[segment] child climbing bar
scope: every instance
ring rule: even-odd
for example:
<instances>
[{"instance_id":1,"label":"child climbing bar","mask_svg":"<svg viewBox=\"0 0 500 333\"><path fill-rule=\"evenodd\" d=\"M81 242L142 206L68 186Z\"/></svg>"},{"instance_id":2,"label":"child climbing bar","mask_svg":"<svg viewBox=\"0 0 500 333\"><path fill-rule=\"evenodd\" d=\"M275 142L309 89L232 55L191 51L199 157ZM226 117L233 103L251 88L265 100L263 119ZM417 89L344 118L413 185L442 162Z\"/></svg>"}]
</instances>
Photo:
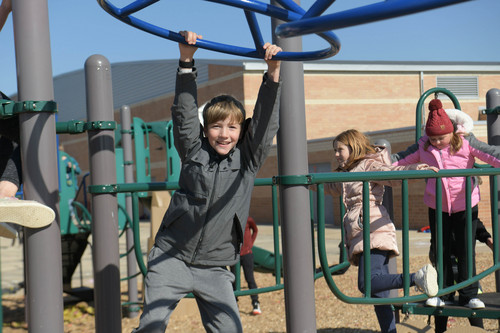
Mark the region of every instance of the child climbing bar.
<instances>
[{"instance_id":1,"label":"child climbing bar","mask_svg":"<svg viewBox=\"0 0 500 333\"><path fill-rule=\"evenodd\" d=\"M180 31L188 45L179 43L180 58L173 105L171 109L174 132L174 143L182 163L179 184L180 189L175 192L155 239L155 243L148 256L148 272L145 278L145 293L144 308L139 325L133 332L138 333L146 332L153 333L164 332L167 327L171 313L183 297L192 292L196 299L206 332L243 332L238 308L233 289L234 276L226 267L238 263L255 177L267 156L279 126L280 62L272 59L282 48L268 43L263 46L268 69L263 77L252 118L245 119L246 112L242 104L232 96L224 95L215 97L206 104L203 111L204 124L202 129L198 118L197 73L193 56L197 49L196 44L202 36L190 31Z\"/></svg>"},{"instance_id":2,"label":"child climbing bar","mask_svg":"<svg viewBox=\"0 0 500 333\"><path fill-rule=\"evenodd\" d=\"M477 140L472 133L465 133L460 128L460 120L454 125L439 99L432 99L429 104L429 114L425 129L426 134L415 144L411 146L405 151L393 155L395 165L402 166L419 162L426 163L440 169L473 169L476 158L495 167L500 167L500 149ZM447 177L442 179L442 203L443 257L443 287L449 287L455 283L451 259L451 254L455 255L458 262L458 283L466 281L470 270L467 266L467 222L465 188L466 184L466 177ZM429 207L428 214L431 233L431 249L437 249L436 222L436 179L432 178L427 181L424 197L424 203ZM485 307L484 303L478 298L478 283L476 282L459 290L459 304L474 309L480 309ZM479 188L474 179L471 179L472 235L476 235L478 216L478 205L480 198ZM444 300L437 298L429 299L426 304L430 306L444 306L446 301L453 302L454 294L443 295ZM436 316L436 332L440 333L446 330L448 317ZM473 241L472 254L473 264L472 275L476 275L475 262L475 241ZM482 323L474 318L469 318L472 325L482 327ZM454 113L454 118L460 113Z\"/></svg>"},{"instance_id":3,"label":"child climbing bar","mask_svg":"<svg viewBox=\"0 0 500 333\"><path fill-rule=\"evenodd\" d=\"M401 181L370 181L370 239L371 297L387 298L391 289L403 288L403 274L389 274L389 258L399 254L396 237L395 227L386 209L382 204L384 192L384 185L392 186L399 185ZM406 166L391 166L389 152L383 147L373 146L365 135L354 129L350 129L339 134L333 141L335 159L338 164L337 172L361 172L411 170L430 170L437 171L437 169L426 164L414 164ZM363 202L363 187L362 182L346 182L342 183L331 183L325 184L325 192L334 195L342 194L346 211L343 222L346 233L346 243L348 250L348 260L355 266L359 265L358 276L358 287L361 292L365 293L363 239L363 218L362 214ZM416 287L430 297L434 296L438 293L437 273L433 266L428 264L415 273L410 274L410 285ZM375 312L382 332L396 333L395 317L390 305L375 305Z\"/></svg>"}]
</instances>

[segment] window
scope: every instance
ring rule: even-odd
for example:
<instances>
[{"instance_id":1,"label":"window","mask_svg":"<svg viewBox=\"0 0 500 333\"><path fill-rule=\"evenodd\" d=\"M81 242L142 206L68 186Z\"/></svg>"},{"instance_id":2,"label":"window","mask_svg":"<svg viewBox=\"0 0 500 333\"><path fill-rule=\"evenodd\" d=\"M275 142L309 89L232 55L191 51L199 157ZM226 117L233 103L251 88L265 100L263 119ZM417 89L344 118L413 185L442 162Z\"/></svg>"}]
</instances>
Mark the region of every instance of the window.
<instances>
[{"instance_id":1,"label":"window","mask_svg":"<svg viewBox=\"0 0 500 333\"><path fill-rule=\"evenodd\" d=\"M460 77L447 76L439 77L439 75L436 79L436 87L444 88L450 91L459 99L476 99L479 97L478 84L478 78L475 76L458 76ZM439 99L447 96L443 94L439 94Z\"/></svg>"}]
</instances>

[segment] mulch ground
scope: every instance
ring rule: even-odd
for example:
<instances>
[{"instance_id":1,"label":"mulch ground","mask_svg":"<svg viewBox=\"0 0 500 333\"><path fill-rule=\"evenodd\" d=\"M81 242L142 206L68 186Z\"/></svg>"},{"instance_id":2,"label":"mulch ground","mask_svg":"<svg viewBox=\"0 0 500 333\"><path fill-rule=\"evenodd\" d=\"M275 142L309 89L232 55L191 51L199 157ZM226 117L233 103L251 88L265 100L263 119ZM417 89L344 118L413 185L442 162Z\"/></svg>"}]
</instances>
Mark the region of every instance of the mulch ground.
<instances>
[{"instance_id":1,"label":"mulch ground","mask_svg":"<svg viewBox=\"0 0 500 333\"><path fill-rule=\"evenodd\" d=\"M315 281L316 311L316 327L318 332L325 333L333 332L338 333L358 333L378 332L379 328L372 306L366 305L352 305L341 302L334 296L323 279ZM251 315L251 302L248 296L239 298L240 313L245 332L262 332L271 333L286 332L286 321L284 295L283 291L260 294L260 301L263 314L256 316ZM91 303L66 304L64 314L64 332L71 333L89 333L95 331L94 316L94 309ZM2 300L4 308L4 333L14 333L27 332L27 326L24 320L24 297L22 289L15 294L4 295ZM183 300L172 316L167 332L204 332L203 327L193 300ZM359 296L357 289L357 268L351 267L344 275L334 276L335 282L344 293L350 296ZM476 264L479 272L491 266L491 254L477 254ZM256 279L259 286L269 286L274 284L275 278L270 274L256 273ZM467 319L463 318L450 318L448 326L454 330L458 328L470 329ZM137 326L139 318L122 318L122 331L130 333L133 328ZM492 292L496 289L494 276L490 276L480 282L485 292ZM498 320L484 320L485 330L489 332L499 332ZM423 257L412 257L411 269L414 271L426 263L428 259ZM423 327L427 321L427 316L412 316L411 321L416 322L421 322ZM427 331L434 332L432 319Z\"/></svg>"}]
</instances>

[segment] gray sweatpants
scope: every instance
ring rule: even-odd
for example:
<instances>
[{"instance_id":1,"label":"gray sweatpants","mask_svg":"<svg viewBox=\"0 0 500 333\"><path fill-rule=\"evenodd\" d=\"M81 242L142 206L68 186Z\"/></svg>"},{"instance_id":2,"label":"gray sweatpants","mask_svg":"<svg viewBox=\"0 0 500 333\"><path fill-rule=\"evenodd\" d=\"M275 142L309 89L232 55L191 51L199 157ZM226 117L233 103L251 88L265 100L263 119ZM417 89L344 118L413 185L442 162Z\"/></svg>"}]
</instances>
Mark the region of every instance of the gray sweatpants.
<instances>
[{"instance_id":1,"label":"gray sweatpants","mask_svg":"<svg viewBox=\"0 0 500 333\"><path fill-rule=\"evenodd\" d=\"M234 294L232 284L234 280L234 275L224 267L200 266L190 265L165 253L155 245L149 253L148 262L148 272L145 278L145 296L143 313L140 319L139 327L135 329L132 333L161 333L165 332L170 316L181 299L191 291L194 295L199 308L203 324L207 332L237 333L242 331L241 321L238 308Z\"/></svg>"}]
</instances>

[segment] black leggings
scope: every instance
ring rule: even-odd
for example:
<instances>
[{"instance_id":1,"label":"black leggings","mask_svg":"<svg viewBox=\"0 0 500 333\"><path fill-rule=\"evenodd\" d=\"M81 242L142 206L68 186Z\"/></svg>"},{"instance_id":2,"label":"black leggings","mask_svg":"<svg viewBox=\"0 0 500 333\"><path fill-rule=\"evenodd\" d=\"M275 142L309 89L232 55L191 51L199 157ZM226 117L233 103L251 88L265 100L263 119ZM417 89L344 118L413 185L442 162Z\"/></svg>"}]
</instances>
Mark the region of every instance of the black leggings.
<instances>
[{"instance_id":1,"label":"black leggings","mask_svg":"<svg viewBox=\"0 0 500 333\"><path fill-rule=\"evenodd\" d=\"M456 256L458 263L458 272L457 283L467 280L468 273L467 264L467 238L466 211L463 211L450 214L443 211L442 216L443 246L443 287L453 286L455 281L451 259L451 255ZM470 299L477 297L479 283L474 283L459 290L459 304L464 305L468 303ZM436 217L434 209L429 208L429 219L431 231L431 253L437 254L437 243ZM440 333L446 331L448 318L444 316L435 316L435 332ZM472 235L475 236L476 231L478 214L478 208L477 205L472 208ZM469 318L469 321L472 326L483 327L483 322L482 318ZM476 274L475 263L475 238L474 236L472 244L473 276ZM446 300L453 300L453 294L449 294L442 297ZM435 262L432 257L431 261Z\"/></svg>"},{"instance_id":2,"label":"black leggings","mask_svg":"<svg viewBox=\"0 0 500 333\"><path fill-rule=\"evenodd\" d=\"M0 182L5 180L15 184L19 187L22 182L22 176L21 161L19 147L20 138L19 121L19 116L13 116L8 118L0 118ZM6 96L0 92L0 98L6 98Z\"/></svg>"},{"instance_id":3,"label":"black leggings","mask_svg":"<svg viewBox=\"0 0 500 333\"><path fill-rule=\"evenodd\" d=\"M245 279L248 285L248 289L254 289L258 288L254 276L254 257L253 253L248 253L248 254L240 256L240 264L243 269ZM254 295L250 295L251 297L252 303L257 302L259 299L258 293ZM236 274L236 270L235 266L231 266L230 269L233 274ZM235 283L233 283L233 289L235 289Z\"/></svg>"}]
</instances>

